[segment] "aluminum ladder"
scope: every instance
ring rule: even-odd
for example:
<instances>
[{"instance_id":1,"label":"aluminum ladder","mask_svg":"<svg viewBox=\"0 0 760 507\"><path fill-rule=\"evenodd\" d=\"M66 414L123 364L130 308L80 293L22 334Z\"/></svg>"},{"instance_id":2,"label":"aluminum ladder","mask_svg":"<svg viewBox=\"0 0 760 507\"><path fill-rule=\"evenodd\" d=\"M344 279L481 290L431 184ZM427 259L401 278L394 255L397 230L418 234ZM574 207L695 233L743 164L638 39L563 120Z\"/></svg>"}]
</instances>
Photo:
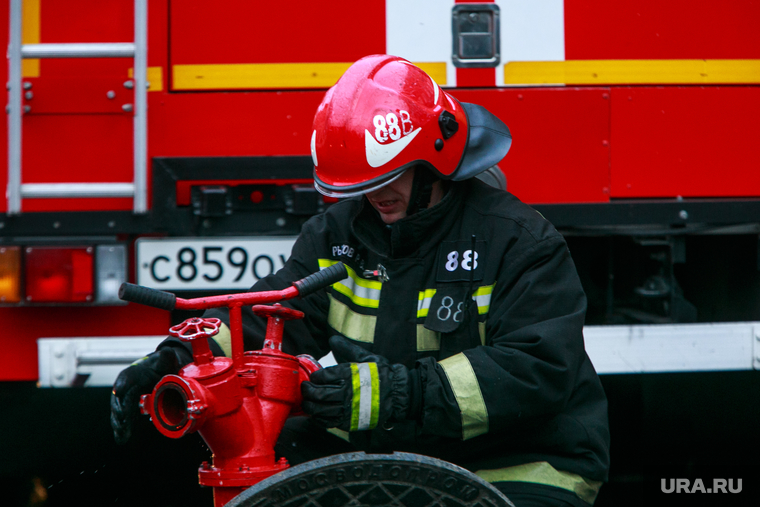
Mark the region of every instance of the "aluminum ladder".
<instances>
[{"instance_id":1,"label":"aluminum ladder","mask_svg":"<svg viewBox=\"0 0 760 507\"><path fill-rule=\"evenodd\" d=\"M147 213L147 85L146 81L147 61L147 0L134 0L134 19L135 35L133 43L66 43L22 44L22 0L10 0L10 37L8 51L9 62L8 157L7 215L17 215L21 213L21 198L127 197L133 197L133 213ZM21 63L23 58L100 58L105 57L134 58L133 72L134 92L133 123L133 168L134 174L132 183L22 183L21 175L22 161L22 86Z\"/></svg>"}]
</instances>

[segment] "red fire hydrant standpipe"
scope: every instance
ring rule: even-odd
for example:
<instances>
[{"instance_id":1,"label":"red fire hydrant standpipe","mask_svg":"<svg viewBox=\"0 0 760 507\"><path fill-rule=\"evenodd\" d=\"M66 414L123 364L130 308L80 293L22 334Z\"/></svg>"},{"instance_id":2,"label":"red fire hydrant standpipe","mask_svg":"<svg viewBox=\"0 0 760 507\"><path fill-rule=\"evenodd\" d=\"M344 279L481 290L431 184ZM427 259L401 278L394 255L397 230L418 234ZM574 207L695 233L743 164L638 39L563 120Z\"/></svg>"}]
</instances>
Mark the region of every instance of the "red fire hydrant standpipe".
<instances>
[{"instance_id":1,"label":"red fire hydrant standpipe","mask_svg":"<svg viewBox=\"0 0 760 507\"><path fill-rule=\"evenodd\" d=\"M213 453L212 464L204 462L199 470L199 481L201 485L214 487L214 507L221 507L250 486L289 467L286 459L275 460L274 446L288 416L300 411L301 396L300 387L320 365L310 356L292 356L281 351L284 320L303 318L304 313L276 304L271 306L263 305L310 294L347 277L345 265L339 263L297 282L285 290L217 296L185 300L168 293L131 284L122 284L119 295L121 299L168 310L229 307L232 348L232 358L212 356L207 339L219 332L220 319L191 318L169 330L171 335L191 343L194 361L182 368L178 374L164 376L155 387L152 393L142 396L140 403L142 413L150 416L155 427L165 436L176 439L197 430ZM253 312L268 319L263 350L243 352L241 306L253 304Z\"/></svg>"}]
</instances>

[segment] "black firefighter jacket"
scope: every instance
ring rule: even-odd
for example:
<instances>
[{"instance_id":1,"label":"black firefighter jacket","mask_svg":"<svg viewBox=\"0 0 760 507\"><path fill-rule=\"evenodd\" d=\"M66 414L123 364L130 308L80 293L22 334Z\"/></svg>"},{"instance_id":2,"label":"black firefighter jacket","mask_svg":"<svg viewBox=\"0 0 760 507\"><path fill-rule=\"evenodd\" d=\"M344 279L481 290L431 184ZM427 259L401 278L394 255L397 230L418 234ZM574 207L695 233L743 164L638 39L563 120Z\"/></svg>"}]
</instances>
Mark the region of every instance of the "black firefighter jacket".
<instances>
[{"instance_id":1,"label":"black firefighter jacket","mask_svg":"<svg viewBox=\"0 0 760 507\"><path fill-rule=\"evenodd\" d=\"M607 480L609 440L606 399L599 380L585 351L582 332L587 302L565 241L548 221L510 194L473 179L453 184L440 203L386 227L365 198L344 199L306 222L284 268L254 285L254 290L278 290L340 260L348 266L350 277L326 290L285 304L306 313L306 319L286 323L283 350L292 354L310 354L318 358L328 353L328 338L339 333L392 362L419 369L423 390L423 407L418 420L351 434L351 443L363 451L403 451L435 456L475 471L485 471L486 480L499 481L499 471L530 463L549 463L554 469L575 474L592 483ZM265 323L249 311L242 314L247 349L261 349ZM362 271L379 268L387 274L387 280L365 279ZM226 310L212 310L206 314L227 321Z\"/></svg>"}]
</instances>

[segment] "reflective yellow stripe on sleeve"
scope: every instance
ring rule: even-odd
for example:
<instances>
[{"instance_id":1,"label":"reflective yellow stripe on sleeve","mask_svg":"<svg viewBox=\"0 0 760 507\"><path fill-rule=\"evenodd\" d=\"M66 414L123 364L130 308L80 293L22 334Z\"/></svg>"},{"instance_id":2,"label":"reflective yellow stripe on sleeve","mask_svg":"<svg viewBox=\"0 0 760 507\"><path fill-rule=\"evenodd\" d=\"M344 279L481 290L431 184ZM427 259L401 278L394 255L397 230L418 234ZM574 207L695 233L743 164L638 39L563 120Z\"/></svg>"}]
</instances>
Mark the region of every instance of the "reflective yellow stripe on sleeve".
<instances>
[{"instance_id":1,"label":"reflective yellow stripe on sleeve","mask_svg":"<svg viewBox=\"0 0 760 507\"><path fill-rule=\"evenodd\" d=\"M488 432L489 423L487 409L476 375L468 358L462 352L437 363L443 368L456 399L462 418L462 439L466 440Z\"/></svg>"},{"instance_id":2,"label":"reflective yellow stripe on sleeve","mask_svg":"<svg viewBox=\"0 0 760 507\"><path fill-rule=\"evenodd\" d=\"M330 303L328 315L328 324L339 333L351 339L366 343L373 343L377 318L372 315L364 315L353 311L346 305L329 295L329 299Z\"/></svg>"},{"instance_id":3,"label":"reflective yellow stripe on sleeve","mask_svg":"<svg viewBox=\"0 0 760 507\"><path fill-rule=\"evenodd\" d=\"M488 313L490 308L490 302L494 287L495 287L495 283L488 286L483 286L478 288L473 295L473 299L476 303L478 307L478 311L479 315L483 315Z\"/></svg>"},{"instance_id":4,"label":"reflective yellow stripe on sleeve","mask_svg":"<svg viewBox=\"0 0 760 507\"><path fill-rule=\"evenodd\" d=\"M440 350L440 333L425 328L423 324L418 324L416 327L417 351L420 352L436 351Z\"/></svg>"},{"instance_id":5,"label":"reflective yellow stripe on sleeve","mask_svg":"<svg viewBox=\"0 0 760 507\"><path fill-rule=\"evenodd\" d=\"M424 327L424 324L417 324L416 329L417 352L427 352L440 350L441 335L439 332L433 331ZM482 346L486 344L486 322L478 322L478 331Z\"/></svg>"},{"instance_id":6,"label":"reflective yellow stripe on sleeve","mask_svg":"<svg viewBox=\"0 0 760 507\"><path fill-rule=\"evenodd\" d=\"M419 292L418 300L417 317L422 318L427 317L432 299L436 292L436 289L428 289Z\"/></svg>"},{"instance_id":7,"label":"reflective yellow stripe on sleeve","mask_svg":"<svg viewBox=\"0 0 760 507\"><path fill-rule=\"evenodd\" d=\"M350 431L362 431L374 429L377 425L379 413L379 379L376 362L370 363L351 363L353 395L352 402L352 410Z\"/></svg>"},{"instance_id":8,"label":"reflective yellow stripe on sleeve","mask_svg":"<svg viewBox=\"0 0 760 507\"><path fill-rule=\"evenodd\" d=\"M349 432L336 428L328 428L326 431L347 442L350 442L350 439Z\"/></svg>"},{"instance_id":9,"label":"reflective yellow stripe on sleeve","mask_svg":"<svg viewBox=\"0 0 760 507\"><path fill-rule=\"evenodd\" d=\"M440 342L441 338L440 333L435 332L425 328L423 324L418 324L416 333L417 341L417 352L427 352L440 350ZM473 294L472 299L476 302L479 315L486 315L490 309L490 302L495 284L479 287ZM427 318L429 313L432 301L438 289L431 288L418 292L417 313L417 318ZM478 330L481 340L481 344L485 345L486 339L486 326L485 322L478 322Z\"/></svg>"},{"instance_id":10,"label":"reflective yellow stripe on sleeve","mask_svg":"<svg viewBox=\"0 0 760 507\"><path fill-rule=\"evenodd\" d=\"M350 267L346 266L349 276L346 278L332 285L333 289L347 297L356 305L369 308L378 308L382 286L382 282L364 279L357 275L355 271ZM335 264L340 261L325 259L318 259L320 269L324 269Z\"/></svg>"},{"instance_id":11,"label":"reflective yellow stripe on sleeve","mask_svg":"<svg viewBox=\"0 0 760 507\"><path fill-rule=\"evenodd\" d=\"M594 503L602 483L598 481L594 481L573 473L557 470L547 462L535 462L516 466L490 470L479 470L474 473L489 483L500 482L526 482L542 484L556 487L571 491L590 505Z\"/></svg>"},{"instance_id":12,"label":"reflective yellow stripe on sleeve","mask_svg":"<svg viewBox=\"0 0 760 507\"><path fill-rule=\"evenodd\" d=\"M473 294L472 298L476 303L478 307L478 312L480 316L489 313L491 296L496 283L490 285L479 287ZM429 312L432 301L438 289L431 288L418 292L417 318L423 318L427 317Z\"/></svg>"}]
</instances>

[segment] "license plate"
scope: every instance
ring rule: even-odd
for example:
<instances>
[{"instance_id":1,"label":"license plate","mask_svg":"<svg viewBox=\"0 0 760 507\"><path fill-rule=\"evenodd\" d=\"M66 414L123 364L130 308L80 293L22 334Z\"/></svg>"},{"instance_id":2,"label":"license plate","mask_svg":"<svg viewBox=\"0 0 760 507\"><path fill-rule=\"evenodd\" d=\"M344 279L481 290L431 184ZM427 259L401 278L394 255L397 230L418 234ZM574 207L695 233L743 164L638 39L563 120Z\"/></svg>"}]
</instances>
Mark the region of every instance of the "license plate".
<instances>
[{"instance_id":1,"label":"license plate","mask_svg":"<svg viewBox=\"0 0 760 507\"><path fill-rule=\"evenodd\" d=\"M187 290L209 290L248 289L258 280L282 268L290 253L296 238L292 237L260 238L210 238L206 239L190 238L141 238L136 241L136 278L139 285L168 291Z\"/></svg>"}]
</instances>

